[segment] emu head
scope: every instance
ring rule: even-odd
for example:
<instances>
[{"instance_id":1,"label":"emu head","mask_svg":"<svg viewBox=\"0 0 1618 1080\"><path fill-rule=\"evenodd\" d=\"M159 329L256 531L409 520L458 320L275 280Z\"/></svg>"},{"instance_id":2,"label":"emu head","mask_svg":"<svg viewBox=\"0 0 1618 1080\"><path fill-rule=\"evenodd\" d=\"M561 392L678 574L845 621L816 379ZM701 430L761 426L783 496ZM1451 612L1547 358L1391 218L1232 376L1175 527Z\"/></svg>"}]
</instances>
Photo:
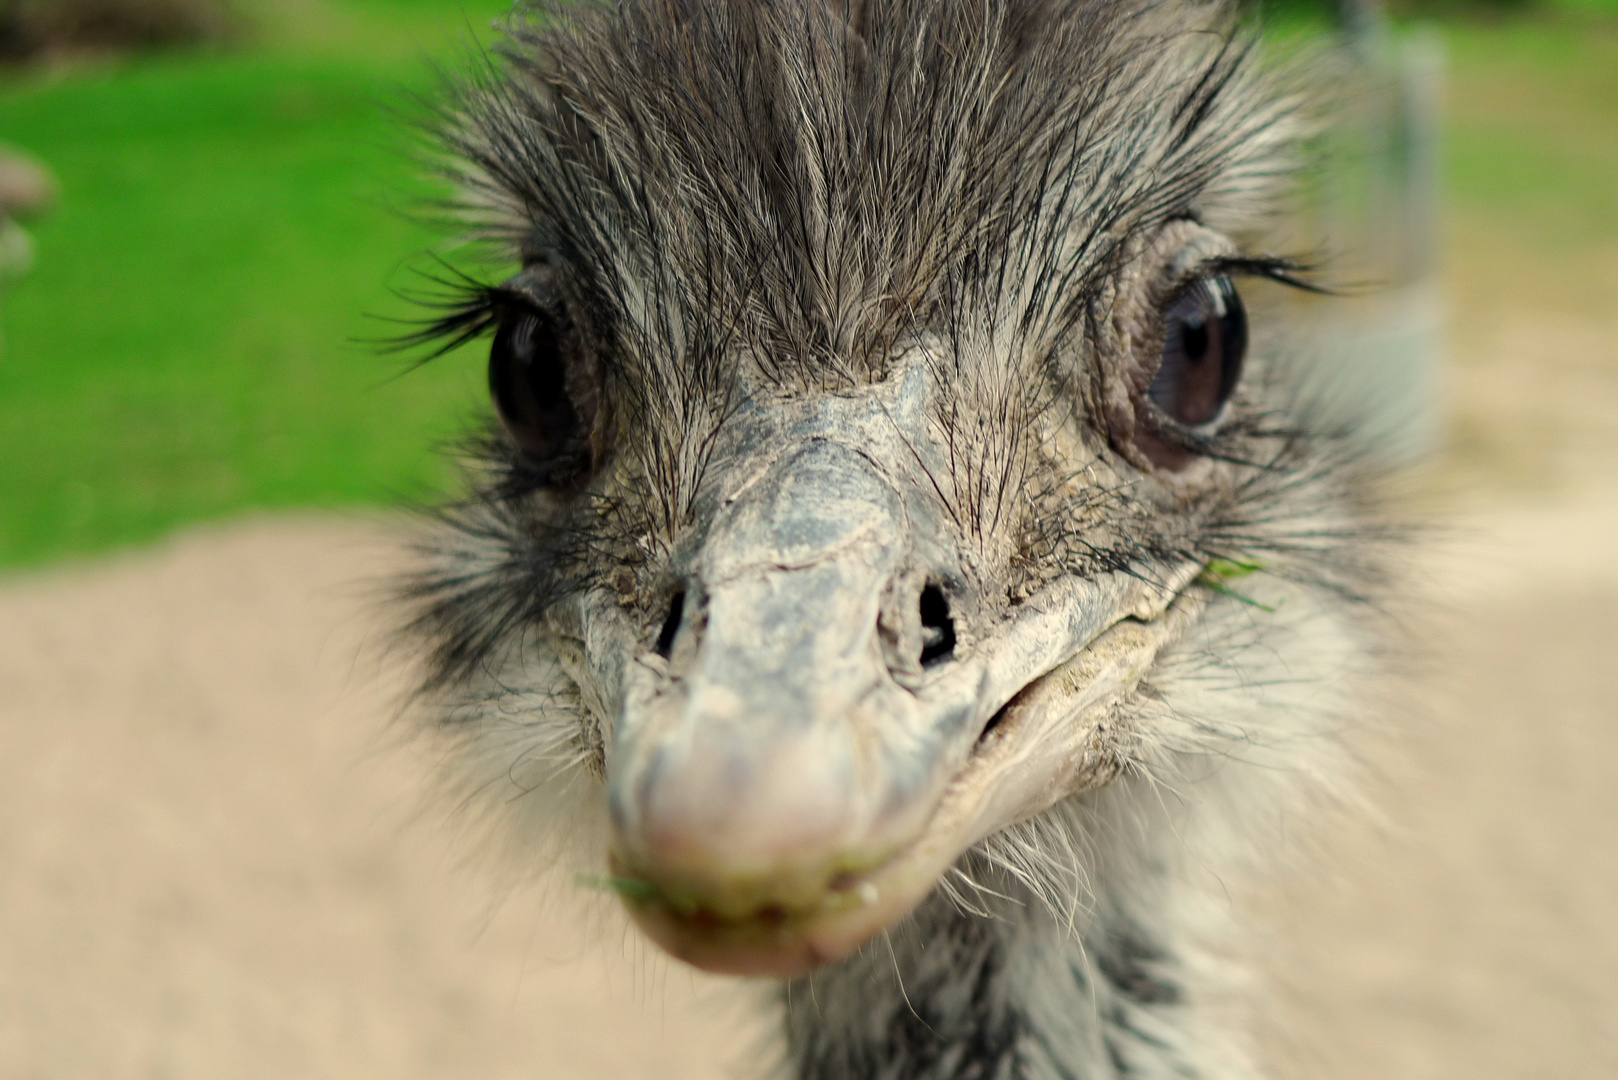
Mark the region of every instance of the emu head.
<instances>
[{"instance_id":1,"label":"emu head","mask_svg":"<svg viewBox=\"0 0 1618 1080\"><path fill-rule=\"evenodd\" d=\"M572 832L652 937L677 956L714 971L795 974L845 955L910 911L975 845L1164 753L1146 721L1160 652L1196 633L1225 573L1282 563L1293 539L1285 492L1309 467L1310 443L1287 425L1278 366L1253 352L1238 278L1289 276L1287 264L1245 247L1295 138L1291 106L1264 86L1246 46L1217 12L1095 0L895 0L848 8L798 0L626 0L618 6L557 8L512 23L500 62L443 113L468 213L520 268L500 285L476 285L432 328L457 342L488 331L495 424L482 442L478 485L412 589L434 660L429 683L464 782L527 837L549 828Z\"/></svg>"}]
</instances>

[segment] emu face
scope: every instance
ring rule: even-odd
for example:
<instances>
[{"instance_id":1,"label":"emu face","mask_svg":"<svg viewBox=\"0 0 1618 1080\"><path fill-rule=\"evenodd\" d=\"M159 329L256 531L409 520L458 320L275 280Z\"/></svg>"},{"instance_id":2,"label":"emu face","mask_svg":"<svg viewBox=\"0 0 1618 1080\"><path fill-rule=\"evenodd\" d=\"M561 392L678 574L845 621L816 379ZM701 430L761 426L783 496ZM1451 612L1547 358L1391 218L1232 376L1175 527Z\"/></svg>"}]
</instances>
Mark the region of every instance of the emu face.
<instances>
[{"instance_id":1,"label":"emu face","mask_svg":"<svg viewBox=\"0 0 1618 1080\"><path fill-rule=\"evenodd\" d=\"M490 382L499 423L481 446L488 468L413 591L435 662L428 682L468 790L485 793L522 836L597 821L603 861L642 928L675 955L712 970L792 975L842 957L910 911L975 844L1167 752L1152 716L1158 658L1199 631L1226 575L1283 562L1302 534L1288 484L1311 469L1311 444L1286 421L1277 367L1250 349L1239 277L1288 277L1288 265L1243 247L1294 137L1288 108L1261 84L1248 53L1215 16L1101 2L907 0L861 7L650 0L614 8L564 8L510 28L506 62L444 113L468 212L523 268L500 286L474 287L432 329L456 340L491 331Z\"/></svg>"},{"instance_id":2,"label":"emu face","mask_svg":"<svg viewBox=\"0 0 1618 1080\"><path fill-rule=\"evenodd\" d=\"M573 624L585 646L580 677L594 684L615 721L609 746L606 795L613 822L612 873L652 887L631 905L643 927L670 951L705 968L791 975L844 955L916 904L962 852L984 836L1112 773L1118 760L1097 730L1164 641L1181 629L1195 600L1181 595L1200 565L1177 551L1139 561L1128 571L1054 576L1013 605L1006 586L1010 539L963 529L950 452L985 423L982 413L940 420L953 383L937 366L942 344L923 341L891 360L891 374L869 387L781 399L763 387L749 386L722 434L690 532L663 568L673 593L661 626L625 617L616 597L583 602ZM1075 448L1066 458L1109 488L1125 483Z\"/></svg>"}]
</instances>

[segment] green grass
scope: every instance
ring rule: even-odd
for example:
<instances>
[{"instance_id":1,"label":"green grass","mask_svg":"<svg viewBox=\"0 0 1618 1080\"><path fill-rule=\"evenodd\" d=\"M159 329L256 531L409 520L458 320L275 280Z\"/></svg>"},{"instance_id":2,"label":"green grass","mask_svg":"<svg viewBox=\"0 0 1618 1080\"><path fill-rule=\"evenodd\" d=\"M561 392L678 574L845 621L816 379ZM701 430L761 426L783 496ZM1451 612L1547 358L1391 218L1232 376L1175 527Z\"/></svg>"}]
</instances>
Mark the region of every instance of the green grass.
<instances>
[{"instance_id":1,"label":"green grass","mask_svg":"<svg viewBox=\"0 0 1618 1080\"><path fill-rule=\"evenodd\" d=\"M358 16L331 20L302 43L245 55L174 56L0 88L0 137L45 158L59 175L63 197L56 211L36 225L36 269L3 299L4 352L0 362L0 563L21 564L150 539L180 524L257 507L326 506L385 501L429 492L441 484L444 464L426 448L452 432L480 395L475 364L448 362L395 378L405 365L354 341L391 332L367 313L399 316L409 311L389 290L412 282L400 263L440 238L402 213L428 193L410 164L411 133L391 108L431 85L430 68L410 41L422 12L401 4L408 18L359 51L341 33L364 35ZM452 54L467 40L463 22L440 12L439 52Z\"/></svg>"},{"instance_id":2,"label":"green grass","mask_svg":"<svg viewBox=\"0 0 1618 1080\"><path fill-rule=\"evenodd\" d=\"M1446 146L1450 198L1460 212L1482 211L1549 248L1576 249L1618 241L1618 22L1585 24L1450 27L1445 35L1451 68Z\"/></svg>"},{"instance_id":3,"label":"green grass","mask_svg":"<svg viewBox=\"0 0 1618 1080\"><path fill-rule=\"evenodd\" d=\"M389 330L366 315L409 312L388 290L412 282L402 265L441 238L398 212L428 191L410 165L411 134L390 108L433 82L426 55L454 60L501 7L491 0L470 12L425 0L299 0L259 27L259 45L242 53L161 57L100 69L0 81L0 137L47 159L62 180L62 205L35 228L37 268L0 301L0 455L0 565L23 565L150 540L180 525L257 508L376 504L429 494L445 484L445 464L428 448L456 431L482 398L480 365L473 351L395 378L405 365L353 341ZM1618 250L1618 23L1588 15L1444 25L1452 88L1445 154L1450 212L1459 250L1533 252L1550 262ZM1502 264L1502 283L1522 269Z\"/></svg>"},{"instance_id":4,"label":"green grass","mask_svg":"<svg viewBox=\"0 0 1618 1080\"><path fill-rule=\"evenodd\" d=\"M1618 20L1570 20L1566 22L1455 26L1444 32L1450 63L1445 142L1447 264L1451 307L1455 315L1453 363L1467 363L1481 338L1473 331L1508 309L1528 309L1585 318L1611 318L1618 281Z\"/></svg>"}]
</instances>

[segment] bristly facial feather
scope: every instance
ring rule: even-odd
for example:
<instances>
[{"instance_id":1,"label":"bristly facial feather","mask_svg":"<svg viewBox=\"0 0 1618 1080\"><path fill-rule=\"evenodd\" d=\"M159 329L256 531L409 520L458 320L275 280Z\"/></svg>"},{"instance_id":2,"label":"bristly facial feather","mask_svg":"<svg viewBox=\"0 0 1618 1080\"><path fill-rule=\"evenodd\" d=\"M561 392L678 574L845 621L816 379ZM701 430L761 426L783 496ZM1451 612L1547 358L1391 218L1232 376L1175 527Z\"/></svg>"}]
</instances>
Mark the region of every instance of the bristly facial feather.
<instances>
[{"instance_id":1,"label":"bristly facial feather","mask_svg":"<svg viewBox=\"0 0 1618 1080\"><path fill-rule=\"evenodd\" d=\"M1055 428L1096 428L1102 396L1094 338L1109 335L1116 277L1141 256L1142 239L1177 218L1236 233L1266 211L1301 131L1296 104L1263 82L1248 41L1218 9L1103 2L867 3L852 22L817 4L663 3L527 7L512 19L497 62L445 107L443 128L466 221L509 257L558 267L601 340L609 426L598 480L565 500L543 493L497 434L477 446L491 467L482 498L456 512L478 554L416 589L438 645L439 681L463 679L558 596L592 583L605 563L651 567L687 525L720 429L733 406L739 364L787 394L878 380L901 347L920 344L955 391L938 425L976 424L941 486L968 533L1017 538L999 557L1036 557L1062 547L1065 515L1045 512L1073 486L1049 455ZM428 331L457 343L492 326L502 298L492 286L473 292ZM1133 536L1099 550L1062 550L1060 562L1127 567L1133 548L1165 538ZM1133 493L1084 490L1084 501L1127 509ZM1229 448L1274 459L1285 440L1271 437L1262 447ZM1285 275L1284 262L1254 260L1256 272Z\"/></svg>"}]
</instances>

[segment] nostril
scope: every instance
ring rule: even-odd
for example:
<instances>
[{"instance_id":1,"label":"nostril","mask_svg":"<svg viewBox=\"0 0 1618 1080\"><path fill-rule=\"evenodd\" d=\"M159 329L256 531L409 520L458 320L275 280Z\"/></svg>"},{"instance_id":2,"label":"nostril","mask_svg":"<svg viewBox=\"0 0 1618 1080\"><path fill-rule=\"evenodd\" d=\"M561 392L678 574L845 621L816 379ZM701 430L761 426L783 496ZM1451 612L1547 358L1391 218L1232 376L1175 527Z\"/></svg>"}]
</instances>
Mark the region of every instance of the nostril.
<instances>
[{"instance_id":1,"label":"nostril","mask_svg":"<svg viewBox=\"0 0 1618 1080\"><path fill-rule=\"evenodd\" d=\"M670 657L675 639L682 621L685 593L681 592L675 594L671 600L668 613L659 633L655 648L656 653L665 659Z\"/></svg>"},{"instance_id":2,"label":"nostril","mask_svg":"<svg viewBox=\"0 0 1618 1080\"><path fill-rule=\"evenodd\" d=\"M925 666L950 657L956 644L956 636L948 602L941 588L935 584L927 584L921 593L919 602L922 637L921 663Z\"/></svg>"}]
</instances>

